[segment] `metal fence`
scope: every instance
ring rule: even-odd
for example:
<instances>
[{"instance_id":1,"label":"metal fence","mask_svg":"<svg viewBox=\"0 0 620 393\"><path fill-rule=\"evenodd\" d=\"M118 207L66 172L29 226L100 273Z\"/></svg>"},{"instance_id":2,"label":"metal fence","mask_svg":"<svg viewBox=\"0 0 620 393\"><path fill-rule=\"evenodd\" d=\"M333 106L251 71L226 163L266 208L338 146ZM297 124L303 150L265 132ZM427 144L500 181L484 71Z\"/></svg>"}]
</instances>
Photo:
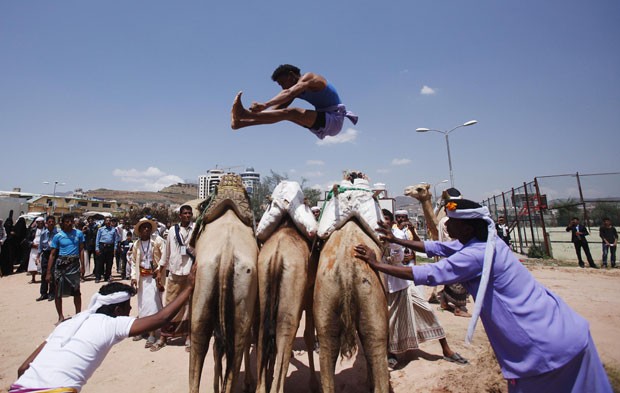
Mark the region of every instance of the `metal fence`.
<instances>
[{"instance_id":1,"label":"metal fence","mask_svg":"<svg viewBox=\"0 0 620 393\"><path fill-rule=\"evenodd\" d=\"M535 177L533 181L491 197L481 202L488 207L493 218L504 216L510 229L511 243L514 250L526 255L533 247L537 247L547 255L557 259L577 259L566 227L572 217L577 217L588 227L590 234L589 241L592 245L600 243L599 230L603 218L608 217L612 220L612 225L620 225L620 172L608 173L584 174L578 173ZM601 254L600 247L590 247L595 258Z\"/></svg>"}]
</instances>

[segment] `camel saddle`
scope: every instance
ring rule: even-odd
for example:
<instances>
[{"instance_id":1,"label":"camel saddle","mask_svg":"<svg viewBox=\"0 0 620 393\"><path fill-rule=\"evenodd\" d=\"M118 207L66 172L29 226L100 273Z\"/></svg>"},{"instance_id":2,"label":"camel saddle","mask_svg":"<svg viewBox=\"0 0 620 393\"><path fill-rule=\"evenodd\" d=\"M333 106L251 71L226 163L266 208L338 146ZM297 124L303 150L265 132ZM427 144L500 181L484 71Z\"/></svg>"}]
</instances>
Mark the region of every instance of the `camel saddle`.
<instances>
[{"instance_id":1,"label":"camel saddle","mask_svg":"<svg viewBox=\"0 0 620 393\"><path fill-rule=\"evenodd\" d=\"M366 233L371 236L376 243L380 246L379 234L374 230L379 226L377 222L382 221L382 213L378 202L374 197L367 180L363 179L355 179L353 183L345 180L340 183L337 194L330 193L327 200L323 206L317 234L322 239L326 239L336 230L340 228L351 219L356 218Z\"/></svg>"},{"instance_id":2,"label":"camel saddle","mask_svg":"<svg viewBox=\"0 0 620 393\"><path fill-rule=\"evenodd\" d=\"M247 226L254 227L254 218L249 197L240 176L235 174L227 174L222 176L220 182L213 193L203 202L199 206L201 213L196 223L198 230L194 232L190 245L193 245L199 234L204 226L218 218L229 209L232 209L240 220Z\"/></svg>"}]
</instances>

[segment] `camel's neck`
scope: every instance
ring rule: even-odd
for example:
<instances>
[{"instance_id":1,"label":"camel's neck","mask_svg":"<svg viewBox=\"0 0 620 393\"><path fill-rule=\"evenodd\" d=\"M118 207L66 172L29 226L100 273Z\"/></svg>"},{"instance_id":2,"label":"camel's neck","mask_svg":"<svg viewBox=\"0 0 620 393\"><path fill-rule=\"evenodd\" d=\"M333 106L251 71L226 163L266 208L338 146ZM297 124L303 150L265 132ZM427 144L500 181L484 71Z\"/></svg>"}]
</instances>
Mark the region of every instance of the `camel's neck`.
<instances>
[{"instance_id":1,"label":"camel's neck","mask_svg":"<svg viewBox=\"0 0 620 393\"><path fill-rule=\"evenodd\" d=\"M438 225L438 220L434 213L434 210L431 203L430 199L425 199L427 200L421 201L422 208L427 225L430 236L432 240L439 240Z\"/></svg>"}]
</instances>

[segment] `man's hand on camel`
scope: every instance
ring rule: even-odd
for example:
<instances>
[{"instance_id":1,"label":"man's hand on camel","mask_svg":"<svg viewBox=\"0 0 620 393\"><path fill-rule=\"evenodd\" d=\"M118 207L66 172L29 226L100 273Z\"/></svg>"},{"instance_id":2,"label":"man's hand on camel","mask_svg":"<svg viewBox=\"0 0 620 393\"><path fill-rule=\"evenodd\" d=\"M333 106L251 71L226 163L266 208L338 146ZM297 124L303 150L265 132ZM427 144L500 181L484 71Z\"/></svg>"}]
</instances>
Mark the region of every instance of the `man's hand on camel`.
<instances>
[{"instance_id":1,"label":"man's hand on camel","mask_svg":"<svg viewBox=\"0 0 620 393\"><path fill-rule=\"evenodd\" d=\"M390 242L394 242L395 238L396 239L392 232L391 228L389 228L388 224L382 221L378 222L379 226L376 230L380 235L380 240Z\"/></svg>"},{"instance_id":2,"label":"man's hand on camel","mask_svg":"<svg viewBox=\"0 0 620 393\"><path fill-rule=\"evenodd\" d=\"M367 246L363 244L360 244L354 247L355 253L355 257L364 261L373 267L377 264L376 256L373 250L372 250Z\"/></svg>"},{"instance_id":3,"label":"man's hand on camel","mask_svg":"<svg viewBox=\"0 0 620 393\"><path fill-rule=\"evenodd\" d=\"M252 112L261 112L267 108L266 104L262 103L254 102L250 105L249 110Z\"/></svg>"}]
</instances>

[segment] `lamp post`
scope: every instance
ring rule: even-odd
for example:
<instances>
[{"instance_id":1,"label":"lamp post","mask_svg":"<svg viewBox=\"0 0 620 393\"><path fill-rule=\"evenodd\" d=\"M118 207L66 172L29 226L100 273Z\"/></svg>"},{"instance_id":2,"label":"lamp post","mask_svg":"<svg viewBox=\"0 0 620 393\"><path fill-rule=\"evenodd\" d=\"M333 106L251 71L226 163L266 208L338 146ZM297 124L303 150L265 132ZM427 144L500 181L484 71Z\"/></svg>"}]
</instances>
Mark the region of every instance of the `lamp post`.
<instances>
[{"instance_id":1,"label":"lamp post","mask_svg":"<svg viewBox=\"0 0 620 393\"><path fill-rule=\"evenodd\" d=\"M63 186L66 184L66 183L58 181L54 181L53 183L54 185L53 190L52 209L52 216L55 210L55 204L56 188L58 185ZM47 184L48 185L52 183L48 181L44 181L43 184Z\"/></svg>"},{"instance_id":2,"label":"lamp post","mask_svg":"<svg viewBox=\"0 0 620 393\"><path fill-rule=\"evenodd\" d=\"M437 204L438 197L436 193L436 186L440 184L446 183L450 180L447 179L445 179L439 182L434 184L433 189L433 194L435 198L435 204Z\"/></svg>"},{"instance_id":3,"label":"lamp post","mask_svg":"<svg viewBox=\"0 0 620 393\"><path fill-rule=\"evenodd\" d=\"M444 135L446 143L449 164L450 178L451 187L454 187L454 183L452 166L451 159L449 141L449 134L455 130L459 128L474 125L478 123L476 120L471 120L455 127L448 131L439 130L435 129L423 128L417 128L415 132L427 132L431 131L440 133Z\"/></svg>"}]
</instances>

